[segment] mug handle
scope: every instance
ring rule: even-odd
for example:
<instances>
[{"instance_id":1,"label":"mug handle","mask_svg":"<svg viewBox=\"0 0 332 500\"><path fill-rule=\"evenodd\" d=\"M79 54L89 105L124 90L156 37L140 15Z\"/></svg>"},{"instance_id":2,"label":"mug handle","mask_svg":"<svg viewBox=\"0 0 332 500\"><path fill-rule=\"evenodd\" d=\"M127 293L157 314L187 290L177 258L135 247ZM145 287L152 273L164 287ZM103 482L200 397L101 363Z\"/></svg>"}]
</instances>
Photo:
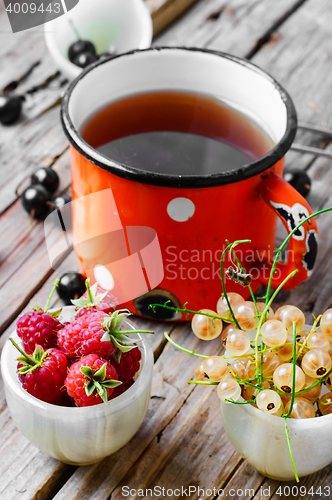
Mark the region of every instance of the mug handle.
<instances>
[{"instance_id":1,"label":"mug handle","mask_svg":"<svg viewBox=\"0 0 332 500\"><path fill-rule=\"evenodd\" d=\"M298 273L288 281L282 289L288 290L294 288L309 277L312 273L317 254L318 246L318 231L316 222L313 218L306 222L294 233L289 242L288 260L286 264L278 263L276 267L276 272L272 280L272 287L276 288L293 270L298 269ZM313 213L311 208L302 195L280 176L273 172L266 175L262 176L262 182L258 185L259 193L262 198L276 213L281 220L286 229L288 234L304 219ZM259 279L266 286L269 280L269 275L264 272ZM266 261L263 263L271 268L271 261Z\"/></svg>"}]
</instances>

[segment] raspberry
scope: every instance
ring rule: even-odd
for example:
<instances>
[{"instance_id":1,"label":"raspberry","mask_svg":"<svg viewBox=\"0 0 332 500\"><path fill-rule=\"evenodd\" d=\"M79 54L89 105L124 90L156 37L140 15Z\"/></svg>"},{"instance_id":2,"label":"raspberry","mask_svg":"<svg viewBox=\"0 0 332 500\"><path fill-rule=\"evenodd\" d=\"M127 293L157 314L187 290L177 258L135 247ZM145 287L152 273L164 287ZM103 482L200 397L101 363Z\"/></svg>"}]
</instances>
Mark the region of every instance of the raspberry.
<instances>
[{"instance_id":1,"label":"raspberry","mask_svg":"<svg viewBox=\"0 0 332 500\"><path fill-rule=\"evenodd\" d=\"M102 324L104 318L108 318L108 315L103 312L91 312L91 313L78 318L66 326L58 332L58 346L71 358L76 358L93 353L104 357L111 356L116 350L116 349L110 340L101 340L105 333Z\"/></svg>"},{"instance_id":2,"label":"raspberry","mask_svg":"<svg viewBox=\"0 0 332 500\"><path fill-rule=\"evenodd\" d=\"M127 352L122 352L119 362L116 361L116 356L110 360L111 363L117 371L119 380L120 380L127 385L138 371L140 367L141 352L137 347Z\"/></svg>"},{"instance_id":3,"label":"raspberry","mask_svg":"<svg viewBox=\"0 0 332 500\"><path fill-rule=\"evenodd\" d=\"M118 377L115 368L106 360L101 358L95 354L89 354L71 365L67 377L63 383L67 389L68 395L75 399L76 406L90 406L106 402L111 398L114 389L122 383L118 381Z\"/></svg>"},{"instance_id":4,"label":"raspberry","mask_svg":"<svg viewBox=\"0 0 332 500\"><path fill-rule=\"evenodd\" d=\"M47 313L48 308L55 289L60 281L56 279L44 310L37 306L31 311L21 316L17 322L17 334L21 339L26 353L32 354L34 352L36 345L40 345L45 350L50 348L57 347L56 341L57 339L57 331L61 329L62 325L55 317L60 311L51 314Z\"/></svg>"},{"instance_id":5,"label":"raspberry","mask_svg":"<svg viewBox=\"0 0 332 500\"><path fill-rule=\"evenodd\" d=\"M54 318L49 314L42 311L32 311L22 315L17 322L17 327L16 327L18 336L22 339L24 349L28 354L32 354L37 344L41 346L45 349L56 347L57 331L62 328L62 324L55 318Z\"/></svg>"},{"instance_id":6,"label":"raspberry","mask_svg":"<svg viewBox=\"0 0 332 500\"><path fill-rule=\"evenodd\" d=\"M67 375L68 367L68 360L64 353L57 349L52 348L45 351L42 347L37 345L32 356L30 356L26 353L11 339L10 339L22 355L18 360L18 377L21 382L24 389L33 396L43 401L50 403L54 403L61 399L63 392L64 382Z\"/></svg>"},{"instance_id":7,"label":"raspberry","mask_svg":"<svg viewBox=\"0 0 332 500\"><path fill-rule=\"evenodd\" d=\"M76 300L72 300L72 303L79 308L77 313L77 317L80 317L84 315L99 311L105 312L107 314L114 310L116 303L114 296L108 291L103 290L96 282L90 289L90 281L89 277L86 281L86 286L87 290L80 298Z\"/></svg>"}]
</instances>

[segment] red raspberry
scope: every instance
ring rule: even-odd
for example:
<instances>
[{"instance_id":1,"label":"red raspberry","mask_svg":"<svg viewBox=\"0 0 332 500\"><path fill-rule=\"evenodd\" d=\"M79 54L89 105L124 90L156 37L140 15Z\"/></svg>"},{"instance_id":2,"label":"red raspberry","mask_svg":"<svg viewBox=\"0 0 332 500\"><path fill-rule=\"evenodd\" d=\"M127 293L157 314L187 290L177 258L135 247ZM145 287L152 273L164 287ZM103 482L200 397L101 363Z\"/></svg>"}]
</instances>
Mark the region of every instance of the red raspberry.
<instances>
[{"instance_id":1,"label":"red raspberry","mask_svg":"<svg viewBox=\"0 0 332 500\"><path fill-rule=\"evenodd\" d=\"M34 311L29 312L22 315L17 322L17 334L22 340L25 351L29 354L33 353L37 344L43 347L45 350L53 347L57 347L56 341L57 339L57 331L62 328L63 325L55 318L54 318L49 314L42 311Z\"/></svg>"},{"instance_id":2,"label":"red raspberry","mask_svg":"<svg viewBox=\"0 0 332 500\"><path fill-rule=\"evenodd\" d=\"M91 313L78 318L66 326L58 332L58 346L71 358L76 358L93 353L104 357L111 356L116 350L111 340L101 340L105 333L102 324L104 318L108 318L108 315L103 312L91 312Z\"/></svg>"},{"instance_id":3,"label":"red raspberry","mask_svg":"<svg viewBox=\"0 0 332 500\"><path fill-rule=\"evenodd\" d=\"M43 401L50 403L58 402L63 394L64 381L67 375L68 367L68 360L64 353L57 349L53 348L44 351L42 347L37 345L32 357L26 354L12 341L15 346L16 346L23 356L17 359L19 362L17 366L18 370L18 377L26 391L35 397Z\"/></svg>"},{"instance_id":4,"label":"red raspberry","mask_svg":"<svg viewBox=\"0 0 332 500\"><path fill-rule=\"evenodd\" d=\"M112 357L110 361L115 368L118 374L118 378L126 385L132 379L139 369L140 367L141 352L137 347L127 352L122 352L119 363Z\"/></svg>"},{"instance_id":5,"label":"red raspberry","mask_svg":"<svg viewBox=\"0 0 332 500\"><path fill-rule=\"evenodd\" d=\"M71 365L66 379L64 383L67 389L68 395L75 399L76 406L90 406L106 402L111 398L114 388L119 385L117 374L113 366L106 360L101 358L95 354L90 354Z\"/></svg>"}]
</instances>

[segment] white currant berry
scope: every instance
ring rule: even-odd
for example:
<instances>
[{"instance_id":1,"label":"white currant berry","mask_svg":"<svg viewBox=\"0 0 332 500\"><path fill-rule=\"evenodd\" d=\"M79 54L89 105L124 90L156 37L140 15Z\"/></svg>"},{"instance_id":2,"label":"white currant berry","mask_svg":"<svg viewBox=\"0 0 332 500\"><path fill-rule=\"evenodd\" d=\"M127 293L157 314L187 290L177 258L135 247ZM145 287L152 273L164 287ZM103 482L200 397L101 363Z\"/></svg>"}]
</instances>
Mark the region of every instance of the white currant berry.
<instances>
[{"instance_id":1,"label":"white currant berry","mask_svg":"<svg viewBox=\"0 0 332 500\"><path fill-rule=\"evenodd\" d=\"M266 321L262 326L261 329L262 341L269 347L273 347L284 344L287 338L287 331L285 327L281 321L274 319Z\"/></svg>"},{"instance_id":2,"label":"white currant berry","mask_svg":"<svg viewBox=\"0 0 332 500\"><path fill-rule=\"evenodd\" d=\"M237 401L241 395L241 388L237 381L232 378L226 378L226 379L220 382L217 388L217 394L219 398L223 401L230 399Z\"/></svg>"},{"instance_id":3,"label":"white currant berry","mask_svg":"<svg viewBox=\"0 0 332 500\"><path fill-rule=\"evenodd\" d=\"M229 310L228 304L225 297L221 296L218 301L217 304L217 309L218 315L223 317L225 318L229 318L229 322L232 322L233 320ZM244 302L244 298L239 294L237 293L231 292L226 295L228 299L232 309L236 308L241 302Z\"/></svg>"},{"instance_id":4,"label":"white currant berry","mask_svg":"<svg viewBox=\"0 0 332 500\"><path fill-rule=\"evenodd\" d=\"M203 369L206 374L211 381L219 382L225 378L229 373L229 369L227 363L225 359L219 356L213 356L209 357L203 361Z\"/></svg>"},{"instance_id":5,"label":"white currant berry","mask_svg":"<svg viewBox=\"0 0 332 500\"><path fill-rule=\"evenodd\" d=\"M257 312L254 303L250 301L246 301L237 306L234 312L237 320L242 330L251 330L257 328L258 324Z\"/></svg>"},{"instance_id":6,"label":"white currant berry","mask_svg":"<svg viewBox=\"0 0 332 500\"><path fill-rule=\"evenodd\" d=\"M292 410L290 414L291 418L300 419L309 418L313 418L317 415L314 406L310 401L303 397L298 396L294 398ZM285 408L285 412L288 413L291 405L291 401L289 401Z\"/></svg>"},{"instance_id":7,"label":"white currant berry","mask_svg":"<svg viewBox=\"0 0 332 500\"><path fill-rule=\"evenodd\" d=\"M281 399L279 395L274 391L270 389L266 389L259 392L256 398L256 403L259 409L266 413L270 413L272 414L276 413L279 409L281 405Z\"/></svg>"},{"instance_id":8,"label":"white currant berry","mask_svg":"<svg viewBox=\"0 0 332 500\"><path fill-rule=\"evenodd\" d=\"M293 321L296 325L296 332L302 330L305 324L305 317L303 313L300 309L295 306L288 305L284 305L279 308L275 313L275 318L281 321L287 330L293 331Z\"/></svg>"},{"instance_id":9,"label":"white currant berry","mask_svg":"<svg viewBox=\"0 0 332 500\"><path fill-rule=\"evenodd\" d=\"M194 374L196 380L201 381L208 380L208 378L205 373L204 370L203 366L204 360L202 359L196 366Z\"/></svg>"},{"instance_id":10,"label":"white currant berry","mask_svg":"<svg viewBox=\"0 0 332 500\"><path fill-rule=\"evenodd\" d=\"M200 314L195 314L191 322L192 329L195 335L199 338L203 340L211 340L217 337L221 334L222 328L222 322L219 318L214 318ZM211 314L218 315L214 311L207 309L202 309L201 312Z\"/></svg>"},{"instance_id":11,"label":"white currant berry","mask_svg":"<svg viewBox=\"0 0 332 500\"><path fill-rule=\"evenodd\" d=\"M293 363L284 363L276 368L273 374L273 381L274 383L280 391L289 394L292 392L293 384ZM305 380L305 375L301 368L296 365L295 368L295 384L294 391L297 392L304 388Z\"/></svg>"},{"instance_id":12,"label":"white currant berry","mask_svg":"<svg viewBox=\"0 0 332 500\"><path fill-rule=\"evenodd\" d=\"M331 358L329 354L319 349L312 349L306 353L303 357L301 365L303 371L308 375L314 378L320 378L326 374L330 370L332 365Z\"/></svg>"},{"instance_id":13,"label":"white currant berry","mask_svg":"<svg viewBox=\"0 0 332 500\"><path fill-rule=\"evenodd\" d=\"M319 399L318 405L319 409L322 414L323 415L327 415L332 413L332 392L329 392L325 394Z\"/></svg>"},{"instance_id":14,"label":"white currant berry","mask_svg":"<svg viewBox=\"0 0 332 500\"><path fill-rule=\"evenodd\" d=\"M250 340L248 334L244 331L240 330L236 330L228 335L226 341L226 348L228 352L231 356L239 356L246 353L250 346Z\"/></svg>"}]
</instances>

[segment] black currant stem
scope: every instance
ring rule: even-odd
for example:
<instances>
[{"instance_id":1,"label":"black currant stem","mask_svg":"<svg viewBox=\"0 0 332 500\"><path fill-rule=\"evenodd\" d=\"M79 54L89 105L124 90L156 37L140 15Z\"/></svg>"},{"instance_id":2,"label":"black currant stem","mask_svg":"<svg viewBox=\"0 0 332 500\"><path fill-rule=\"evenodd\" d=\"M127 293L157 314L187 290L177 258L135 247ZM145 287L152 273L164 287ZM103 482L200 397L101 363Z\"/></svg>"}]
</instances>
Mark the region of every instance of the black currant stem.
<instances>
[{"instance_id":1,"label":"black currant stem","mask_svg":"<svg viewBox=\"0 0 332 500\"><path fill-rule=\"evenodd\" d=\"M176 308L171 306L167 306L167 303L171 301L168 301L164 303L166 304L149 304L148 308L153 310L153 313L156 306L157 307L161 307L169 310L173 310L173 311L186 313L187 315L190 314L201 315L213 318L214 319L219 319L223 321L229 321L229 318L221 317L223 316L215 315L210 313L206 313L199 311L188 310L186 307L187 302L185 303L183 308Z\"/></svg>"},{"instance_id":2,"label":"black currant stem","mask_svg":"<svg viewBox=\"0 0 332 500\"><path fill-rule=\"evenodd\" d=\"M249 290L254 304L256 309L257 315L259 318L259 311L257 305L256 299L253 292L250 284L249 283L248 288ZM235 252L233 247L231 247L231 251L242 273L244 273L244 271L243 267L240 262ZM227 240L226 241L228 244Z\"/></svg>"},{"instance_id":3,"label":"black currant stem","mask_svg":"<svg viewBox=\"0 0 332 500\"><path fill-rule=\"evenodd\" d=\"M11 342L16 348L23 356L31 366L35 366L37 363L37 361L30 356L21 349L14 340L10 337L9 338L9 339Z\"/></svg>"},{"instance_id":4,"label":"black currant stem","mask_svg":"<svg viewBox=\"0 0 332 500\"><path fill-rule=\"evenodd\" d=\"M256 375L258 379L260 374L258 370L258 353L259 355L258 346L258 339L261 334L260 333L261 327L263 323L263 320L265 315L269 309L275 298L279 292L291 277L295 276L295 274L299 271L296 269L290 273L283 281L278 287L273 294L271 298L266 305L265 308L260 317L257 329L255 340L256 365Z\"/></svg>"},{"instance_id":5,"label":"black currant stem","mask_svg":"<svg viewBox=\"0 0 332 500\"><path fill-rule=\"evenodd\" d=\"M90 278L88 278L85 280L85 284L88 295L88 299L90 303L93 303L94 302L90 287Z\"/></svg>"},{"instance_id":6,"label":"black currant stem","mask_svg":"<svg viewBox=\"0 0 332 500\"><path fill-rule=\"evenodd\" d=\"M290 239L293 235L301 226L312 218L313 218L321 214L332 210L332 206L328 208L324 209L312 214L299 223L288 235L285 239L284 241L278 249L271 268L269 280L265 297L266 297L266 305L268 302L271 288L273 275L276 267L278 258L279 258L281 252L289 241Z\"/></svg>"},{"instance_id":7,"label":"black currant stem","mask_svg":"<svg viewBox=\"0 0 332 500\"><path fill-rule=\"evenodd\" d=\"M82 39L72 19L69 19L68 21L77 39L80 40Z\"/></svg>"},{"instance_id":8,"label":"black currant stem","mask_svg":"<svg viewBox=\"0 0 332 500\"><path fill-rule=\"evenodd\" d=\"M287 424L287 417L283 417L284 419L286 435L287 442L289 450L291 460L295 478L296 482L299 482L299 479L294 461L290 440L288 427Z\"/></svg>"},{"instance_id":9,"label":"black currant stem","mask_svg":"<svg viewBox=\"0 0 332 500\"><path fill-rule=\"evenodd\" d=\"M290 418L290 417L293 407L295 395L296 372L296 324L294 320L293 323L293 357L292 362L293 366L292 381L292 388L290 406L288 413L285 415L282 416L286 418Z\"/></svg>"},{"instance_id":10,"label":"black currant stem","mask_svg":"<svg viewBox=\"0 0 332 500\"><path fill-rule=\"evenodd\" d=\"M304 348L306 348L310 350L311 349L307 347L307 342L310 337L317 329L316 327L322 316L323 315L319 315L318 318L314 318L314 322L311 329L309 333L305 339L296 357L297 360L302 353Z\"/></svg>"},{"instance_id":11,"label":"black currant stem","mask_svg":"<svg viewBox=\"0 0 332 500\"><path fill-rule=\"evenodd\" d=\"M193 350L188 350L179 345L171 339L167 333L168 332L164 332L164 335L167 340L173 345L180 350L187 353L192 355L198 357L202 358L207 359L209 356L198 354Z\"/></svg>"},{"instance_id":12,"label":"black currant stem","mask_svg":"<svg viewBox=\"0 0 332 500\"><path fill-rule=\"evenodd\" d=\"M205 386L214 385L219 385L220 382L210 381L211 380L206 381L194 380L188 380L188 384L205 385Z\"/></svg>"},{"instance_id":13,"label":"black currant stem","mask_svg":"<svg viewBox=\"0 0 332 500\"><path fill-rule=\"evenodd\" d=\"M237 328L240 330L242 330L236 318L234 313L227 295L224 277L224 268L223 264L224 262L224 258L227 252L231 247L232 249L239 244L244 243L249 243L252 241L250 240L238 240L230 244L228 244L222 254L220 265L221 276L222 286L223 293L227 303L230 312L234 323L235 323Z\"/></svg>"},{"instance_id":14,"label":"black currant stem","mask_svg":"<svg viewBox=\"0 0 332 500\"><path fill-rule=\"evenodd\" d=\"M56 279L52 287L52 289L47 301L44 311L45 313L47 312L53 295L55 290L58 285L60 281L60 279Z\"/></svg>"}]
</instances>

